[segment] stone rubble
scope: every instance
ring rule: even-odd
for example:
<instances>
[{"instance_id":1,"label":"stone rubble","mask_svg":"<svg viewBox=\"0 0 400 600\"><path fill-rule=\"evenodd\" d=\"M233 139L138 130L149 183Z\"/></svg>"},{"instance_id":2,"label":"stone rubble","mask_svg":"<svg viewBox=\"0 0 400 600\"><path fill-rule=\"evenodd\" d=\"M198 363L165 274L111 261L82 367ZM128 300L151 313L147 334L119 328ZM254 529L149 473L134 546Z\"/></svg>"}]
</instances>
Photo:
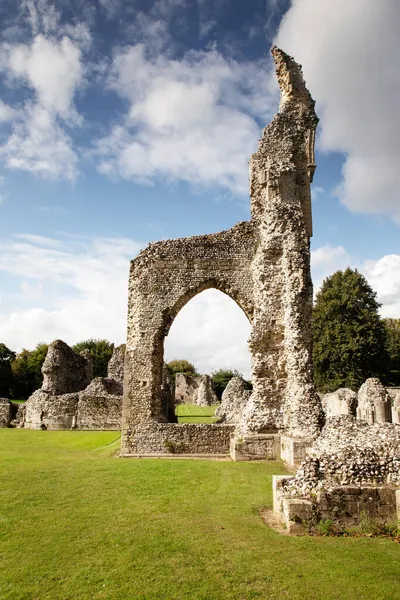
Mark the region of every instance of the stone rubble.
<instances>
[{"instance_id":1,"label":"stone rubble","mask_svg":"<svg viewBox=\"0 0 400 600\"><path fill-rule=\"evenodd\" d=\"M322 398L322 406L326 418L342 415L349 415L356 416L357 402L357 393L348 388L341 388L331 393L325 394Z\"/></svg>"}]
</instances>

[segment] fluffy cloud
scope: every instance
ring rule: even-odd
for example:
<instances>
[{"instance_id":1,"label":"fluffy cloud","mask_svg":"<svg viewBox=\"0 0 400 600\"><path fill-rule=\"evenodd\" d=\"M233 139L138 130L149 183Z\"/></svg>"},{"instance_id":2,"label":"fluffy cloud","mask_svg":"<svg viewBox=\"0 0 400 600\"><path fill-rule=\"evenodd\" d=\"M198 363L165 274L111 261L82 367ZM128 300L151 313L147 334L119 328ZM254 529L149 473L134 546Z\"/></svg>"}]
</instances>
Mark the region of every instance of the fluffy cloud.
<instances>
[{"instance_id":1,"label":"fluffy cloud","mask_svg":"<svg viewBox=\"0 0 400 600\"><path fill-rule=\"evenodd\" d=\"M322 246L312 251L311 255L312 275L313 275L314 291L317 292L322 283L323 280L331 275L336 271L345 269L349 266L354 264L354 260L342 246L333 247L327 244L326 246Z\"/></svg>"},{"instance_id":2,"label":"fluffy cloud","mask_svg":"<svg viewBox=\"0 0 400 600\"><path fill-rule=\"evenodd\" d=\"M347 157L343 169L343 180L337 191L343 204L352 211L369 213L386 212L400 218L399 198L400 174L398 167L398 157L400 153L400 114L398 108L398 98L400 94L400 74L397 62L400 51L400 14L398 0L352 0L333 0L322 2L318 0L292 0L292 6L283 18L276 39L277 44L294 56L303 66L308 85L317 101L317 112L322 118L319 143L321 149L345 152Z\"/></svg>"},{"instance_id":3,"label":"fluffy cloud","mask_svg":"<svg viewBox=\"0 0 400 600\"><path fill-rule=\"evenodd\" d=\"M73 102L76 92L84 84L84 72L82 60L82 51L88 48L91 40L89 32L84 24L78 23L61 26L59 22L59 13L44 0L27 0L21 3L33 34L32 41L23 44L11 43L3 44L0 49L0 69L6 77L8 86L25 94L28 89L27 98L22 106L15 109L2 103L0 107L0 121L8 121L12 124L11 132L0 147L0 153L9 169L24 169L48 178L64 178L72 180L76 177L78 160L70 137L66 131L66 127L75 127L83 121L76 111Z\"/></svg>"},{"instance_id":4,"label":"fluffy cloud","mask_svg":"<svg viewBox=\"0 0 400 600\"><path fill-rule=\"evenodd\" d=\"M400 314L400 255L396 254L387 255L376 261L366 261L363 266L362 270L372 288L378 292L378 299L382 304L381 313L383 317L399 318Z\"/></svg>"},{"instance_id":5,"label":"fluffy cloud","mask_svg":"<svg viewBox=\"0 0 400 600\"><path fill-rule=\"evenodd\" d=\"M86 239L71 237L56 239L25 234L0 243L0 269L8 279L7 292L2 293L0 300L0 328L2 332L2 341L13 348L32 347L40 340L49 341L60 337L70 344L89 337L105 337L116 342L124 342L126 330L126 315L129 260L137 254L140 246L131 240L110 238Z\"/></svg>"},{"instance_id":6,"label":"fluffy cloud","mask_svg":"<svg viewBox=\"0 0 400 600\"><path fill-rule=\"evenodd\" d=\"M122 97L129 101L128 113L109 135L98 143L97 153L101 158L99 171L142 182L151 182L158 177L188 181L194 184L222 186L238 193L247 193L247 164L249 156L255 151L260 128L254 117L262 115L266 120L271 115L273 103L269 91L269 78L265 61L245 63L225 59L217 52L189 52L180 60L172 60L163 55L149 56L143 43L122 50L115 58L109 85Z\"/></svg>"}]
</instances>

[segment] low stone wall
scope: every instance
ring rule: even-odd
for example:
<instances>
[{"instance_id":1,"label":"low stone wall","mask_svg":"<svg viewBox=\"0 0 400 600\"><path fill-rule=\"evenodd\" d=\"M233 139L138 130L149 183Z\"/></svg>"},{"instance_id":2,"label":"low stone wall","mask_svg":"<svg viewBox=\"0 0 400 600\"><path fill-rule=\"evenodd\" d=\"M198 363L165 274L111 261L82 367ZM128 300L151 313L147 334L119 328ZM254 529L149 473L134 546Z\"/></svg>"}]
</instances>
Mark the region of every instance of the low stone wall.
<instances>
[{"instance_id":1,"label":"low stone wall","mask_svg":"<svg viewBox=\"0 0 400 600\"><path fill-rule=\"evenodd\" d=\"M282 523L287 529L289 533L300 534L305 533L310 528L324 521L329 521L339 530L360 525L366 519L377 524L395 524L400 517L400 489L392 486L337 486L330 489L317 491L313 499L286 497L285 486L290 485L290 476L273 476L273 492L274 512L279 516Z\"/></svg>"},{"instance_id":2,"label":"low stone wall","mask_svg":"<svg viewBox=\"0 0 400 600\"><path fill-rule=\"evenodd\" d=\"M259 460L277 460L280 456L280 434L257 434L238 439L232 434L230 446L230 452L232 460L236 462L240 461Z\"/></svg>"},{"instance_id":3,"label":"low stone wall","mask_svg":"<svg viewBox=\"0 0 400 600\"><path fill-rule=\"evenodd\" d=\"M122 401L122 397L110 395L103 397L94 397L81 392L79 395L79 400L77 408L76 428L84 430L121 430Z\"/></svg>"},{"instance_id":4,"label":"low stone wall","mask_svg":"<svg viewBox=\"0 0 400 600\"><path fill-rule=\"evenodd\" d=\"M155 422L138 426L133 432L129 432L122 441L122 456L141 454L152 454L156 455L163 454L229 454L230 442L230 436L234 429L233 425L203 424L182 424L160 423Z\"/></svg>"},{"instance_id":5,"label":"low stone wall","mask_svg":"<svg viewBox=\"0 0 400 600\"><path fill-rule=\"evenodd\" d=\"M44 428L58 430L69 429L72 427L76 413L78 398L78 394L74 393L59 395L54 395L41 389L34 392L28 400L26 404L25 421L25 427L32 429L40 429Z\"/></svg>"}]
</instances>

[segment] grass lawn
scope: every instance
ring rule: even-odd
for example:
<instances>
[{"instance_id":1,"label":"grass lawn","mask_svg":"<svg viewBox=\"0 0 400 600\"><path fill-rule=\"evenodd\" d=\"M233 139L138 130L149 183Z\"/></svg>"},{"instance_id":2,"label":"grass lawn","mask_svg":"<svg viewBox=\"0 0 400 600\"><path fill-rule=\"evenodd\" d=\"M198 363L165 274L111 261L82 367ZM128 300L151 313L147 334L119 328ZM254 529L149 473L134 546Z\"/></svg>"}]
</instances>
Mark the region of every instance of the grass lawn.
<instances>
[{"instance_id":1,"label":"grass lawn","mask_svg":"<svg viewBox=\"0 0 400 600\"><path fill-rule=\"evenodd\" d=\"M208 406L199 406L191 404L185 404L176 406L175 413L178 418L178 423L213 423L218 420L214 417L215 412L218 405Z\"/></svg>"},{"instance_id":2,"label":"grass lawn","mask_svg":"<svg viewBox=\"0 0 400 600\"><path fill-rule=\"evenodd\" d=\"M240 463L161 459L119 459L112 457L119 445L116 432L61 432L0 429L0 600L6 600L230 600L267 599L312 600L400 600L400 546L389 539L292 537L280 535L263 524L258 514L259 507L271 504L271 474L284 472L280 463Z\"/></svg>"}]
</instances>

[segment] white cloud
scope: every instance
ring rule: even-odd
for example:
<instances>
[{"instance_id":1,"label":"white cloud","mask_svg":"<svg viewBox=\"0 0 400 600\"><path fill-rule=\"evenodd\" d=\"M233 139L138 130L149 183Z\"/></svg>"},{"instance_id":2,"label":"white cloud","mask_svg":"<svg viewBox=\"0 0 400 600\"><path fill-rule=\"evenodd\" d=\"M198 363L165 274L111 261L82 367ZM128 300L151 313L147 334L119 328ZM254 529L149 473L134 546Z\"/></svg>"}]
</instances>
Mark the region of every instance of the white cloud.
<instances>
[{"instance_id":1,"label":"white cloud","mask_svg":"<svg viewBox=\"0 0 400 600\"><path fill-rule=\"evenodd\" d=\"M362 271L371 286L378 294L378 300L382 303L381 314L385 317L400 318L400 255L396 254L387 255L376 261L366 261L363 266Z\"/></svg>"},{"instance_id":2,"label":"white cloud","mask_svg":"<svg viewBox=\"0 0 400 600\"><path fill-rule=\"evenodd\" d=\"M0 247L0 269L19 284L14 289L9 285L0 297L0 329L2 333L2 341L12 348L33 347L41 340L49 342L59 337L70 344L89 337L105 337L118 343L124 342L126 332L127 295L129 260L135 256L140 248L139 244L127 239L111 238L86 239L61 236L56 239L26 234L1 242Z\"/></svg>"},{"instance_id":3,"label":"white cloud","mask_svg":"<svg viewBox=\"0 0 400 600\"><path fill-rule=\"evenodd\" d=\"M214 369L222 368L237 369L247 378L251 376L250 354L246 345L250 334L250 324L242 310L234 301L224 294L214 289L202 292L186 304L177 316L165 341L165 357L167 361L177 358L184 358L190 360L201 373L209 373Z\"/></svg>"},{"instance_id":4,"label":"white cloud","mask_svg":"<svg viewBox=\"0 0 400 600\"><path fill-rule=\"evenodd\" d=\"M189 52L180 60L173 60L161 55L147 56L144 44L138 44L120 52L114 61L110 85L120 96L128 99L130 104L128 114L97 146L97 153L100 157L99 171L142 182L152 182L158 177L187 181L195 185L218 185L238 193L247 193L248 157L256 150L260 127L253 116L271 116L275 103L271 98L266 61L243 63L226 59L217 52Z\"/></svg>"},{"instance_id":5,"label":"white cloud","mask_svg":"<svg viewBox=\"0 0 400 600\"><path fill-rule=\"evenodd\" d=\"M12 130L8 138L0 148L0 153L8 168L26 170L42 176L54 179L61 178L72 180L76 178L78 171L78 161L71 139L65 127L75 127L83 122L74 105L74 97L78 89L84 85L85 81L82 52L90 46L91 37L86 25L80 22L71 23L64 25L60 25L60 15L47 0L24 0L20 5L31 27L33 35L32 39L23 44L5 43L0 47L0 68L6 76L9 87L16 91L30 92L23 105L16 108L0 103L0 120L8 120L11 124Z\"/></svg>"},{"instance_id":6,"label":"white cloud","mask_svg":"<svg viewBox=\"0 0 400 600\"><path fill-rule=\"evenodd\" d=\"M346 0L292 0L292 6L283 18L276 39L277 44L301 62L308 85L317 102L316 109L321 118L319 143L321 149L338 151L346 153L346 159L343 169L343 182L337 191L343 204L352 211L370 213L386 212L400 218L399 190L400 186L400 171L397 166L400 153L400 113L398 109L398 99L400 95L400 72L398 68L398 57L400 53L400 13L398 0L354 0L350 2Z\"/></svg>"},{"instance_id":7,"label":"white cloud","mask_svg":"<svg viewBox=\"0 0 400 600\"><path fill-rule=\"evenodd\" d=\"M348 253L343 246L339 246L333 247L329 245L325 245L312 251L311 256L311 263L314 288L314 293L317 292L325 278L331 276L335 271L345 269L349 266L353 265L355 261Z\"/></svg>"}]
</instances>

